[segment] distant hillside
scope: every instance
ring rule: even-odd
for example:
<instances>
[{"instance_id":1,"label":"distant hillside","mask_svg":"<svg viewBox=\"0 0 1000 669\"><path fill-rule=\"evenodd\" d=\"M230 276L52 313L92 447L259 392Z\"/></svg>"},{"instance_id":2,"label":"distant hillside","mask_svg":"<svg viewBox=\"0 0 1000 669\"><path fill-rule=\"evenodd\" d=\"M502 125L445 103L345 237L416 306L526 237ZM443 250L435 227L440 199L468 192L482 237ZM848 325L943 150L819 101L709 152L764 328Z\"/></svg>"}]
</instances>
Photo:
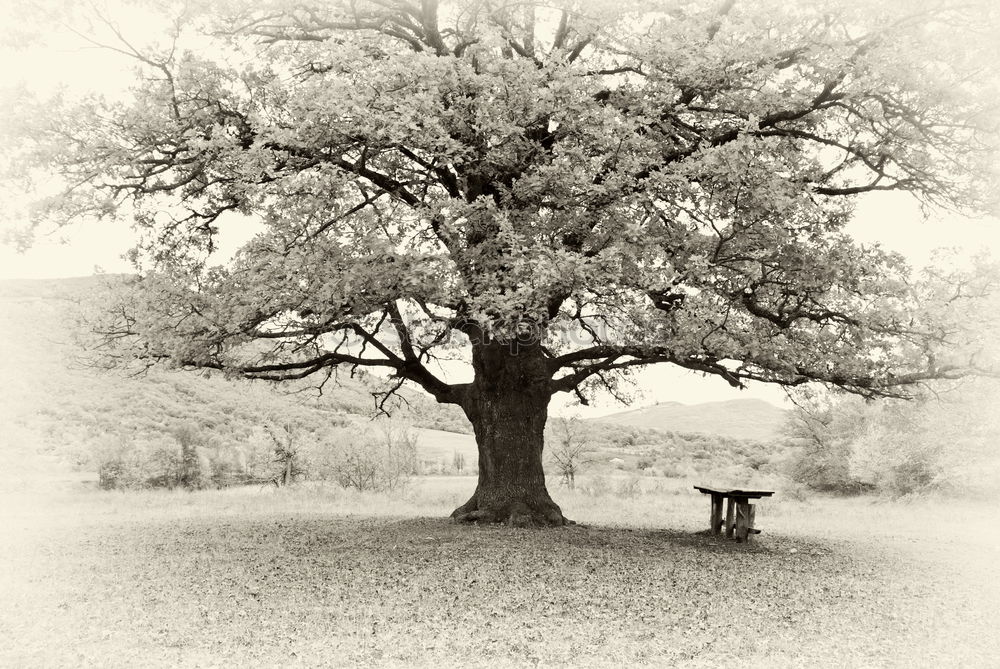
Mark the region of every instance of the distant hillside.
<instances>
[{"instance_id":1,"label":"distant hillside","mask_svg":"<svg viewBox=\"0 0 1000 669\"><path fill-rule=\"evenodd\" d=\"M680 433L697 433L742 439L765 441L777 438L781 426L785 419L786 411L765 401L756 399L739 399L688 405L676 402L661 403L653 406L630 410L589 420L596 422L640 428L664 430Z\"/></svg>"}]
</instances>

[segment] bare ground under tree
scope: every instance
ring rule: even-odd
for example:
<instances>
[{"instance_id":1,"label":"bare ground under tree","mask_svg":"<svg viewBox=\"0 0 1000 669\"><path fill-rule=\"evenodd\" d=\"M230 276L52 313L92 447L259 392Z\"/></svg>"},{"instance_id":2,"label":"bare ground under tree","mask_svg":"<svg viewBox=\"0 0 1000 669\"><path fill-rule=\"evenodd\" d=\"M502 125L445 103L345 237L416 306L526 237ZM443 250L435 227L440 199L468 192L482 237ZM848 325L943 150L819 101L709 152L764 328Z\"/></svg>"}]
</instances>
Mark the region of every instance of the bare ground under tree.
<instances>
[{"instance_id":1,"label":"bare ground under tree","mask_svg":"<svg viewBox=\"0 0 1000 669\"><path fill-rule=\"evenodd\" d=\"M967 507L897 506L838 500L789 504L768 518L768 531L749 547L715 540L700 531L576 526L542 533L498 526L471 528L436 519L364 516L371 510L436 514L447 501L410 502L408 508L365 495L331 496L296 490L137 494L63 493L62 499L6 496L0 515L8 537L0 549L0 629L18 642L0 644L0 665L174 666L216 662L251 662L303 667L383 664L490 666L595 666L642 663L704 668L738 660L745 666L985 666L998 655L998 640L982 625L991 618L1000 581L997 539ZM673 515L664 500L637 500L651 522L669 526L688 514ZM809 520L823 511L855 520L821 527ZM631 504L609 498L604 507Z\"/></svg>"}]
</instances>

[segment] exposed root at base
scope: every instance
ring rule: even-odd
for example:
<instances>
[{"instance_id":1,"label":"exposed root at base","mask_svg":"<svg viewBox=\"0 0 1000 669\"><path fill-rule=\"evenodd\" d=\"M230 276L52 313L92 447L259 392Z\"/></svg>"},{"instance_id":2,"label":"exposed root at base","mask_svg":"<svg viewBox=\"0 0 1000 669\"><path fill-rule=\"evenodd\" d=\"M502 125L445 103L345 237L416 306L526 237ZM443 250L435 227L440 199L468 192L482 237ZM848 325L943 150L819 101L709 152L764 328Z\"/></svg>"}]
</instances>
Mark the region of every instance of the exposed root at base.
<instances>
[{"instance_id":1,"label":"exposed root at base","mask_svg":"<svg viewBox=\"0 0 1000 669\"><path fill-rule=\"evenodd\" d=\"M510 504L493 507L479 508L478 501L474 497L465 504L454 511L451 516L452 521L458 523L479 523L502 524L514 527L556 527L577 524L563 516L558 506L553 503L547 503L536 505L530 505L523 502L515 502Z\"/></svg>"}]
</instances>

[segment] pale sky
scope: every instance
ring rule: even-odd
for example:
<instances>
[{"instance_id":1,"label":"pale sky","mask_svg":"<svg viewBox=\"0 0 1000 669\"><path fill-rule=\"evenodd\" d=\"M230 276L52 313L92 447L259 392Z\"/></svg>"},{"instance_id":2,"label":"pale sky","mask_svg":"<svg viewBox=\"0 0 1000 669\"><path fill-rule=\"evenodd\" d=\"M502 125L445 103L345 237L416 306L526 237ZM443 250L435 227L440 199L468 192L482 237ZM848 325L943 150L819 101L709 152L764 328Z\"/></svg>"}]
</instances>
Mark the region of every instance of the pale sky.
<instances>
[{"instance_id":1,"label":"pale sky","mask_svg":"<svg viewBox=\"0 0 1000 669\"><path fill-rule=\"evenodd\" d=\"M878 242L905 255L916 267L925 264L936 247L957 247L969 253L985 248L1000 258L1000 220L969 220L939 214L924 222L915 203L908 196L897 194L878 194L863 200L850 230L861 242ZM21 84L46 94L64 86L71 94L94 90L111 95L129 81L127 61L102 50L89 48L70 33L55 26L45 26L57 46L14 49L0 42L0 89ZM33 279L88 276L99 270L110 273L131 272L131 266L121 258L133 243L133 235L126 226L96 222L83 222L56 235L41 238L23 255L0 243L0 279ZM636 377L644 394L634 406L648 405L658 401L678 401L686 404L737 398L757 398L780 404L785 396L779 388L758 384L744 391L735 391L719 378L704 378L669 365L646 369ZM231 255L255 230L243 220L221 221L221 259ZM561 407L563 400L554 405L557 412L579 413L584 416L594 416L623 410L608 398L591 408ZM0 4L0 26L16 25L10 7ZM131 21L127 27L134 34L142 34L141 21ZM3 202L7 211L11 210L10 202Z\"/></svg>"}]
</instances>

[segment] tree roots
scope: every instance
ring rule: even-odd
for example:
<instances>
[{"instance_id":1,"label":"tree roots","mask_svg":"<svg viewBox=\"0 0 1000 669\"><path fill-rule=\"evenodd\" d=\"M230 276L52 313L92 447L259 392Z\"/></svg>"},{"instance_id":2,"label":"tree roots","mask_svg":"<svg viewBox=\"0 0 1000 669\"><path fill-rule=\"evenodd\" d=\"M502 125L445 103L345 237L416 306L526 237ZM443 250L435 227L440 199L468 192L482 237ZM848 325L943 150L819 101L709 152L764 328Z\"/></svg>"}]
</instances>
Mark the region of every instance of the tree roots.
<instances>
[{"instance_id":1,"label":"tree roots","mask_svg":"<svg viewBox=\"0 0 1000 669\"><path fill-rule=\"evenodd\" d=\"M545 499L534 503L519 501L502 504L480 506L476 495L453 512L451 516L452 521L458 523L481 523L502 524L514 527L555 527L575 524L575 522L565 518L556 504Z\"/></svg>"}]
</instances>

